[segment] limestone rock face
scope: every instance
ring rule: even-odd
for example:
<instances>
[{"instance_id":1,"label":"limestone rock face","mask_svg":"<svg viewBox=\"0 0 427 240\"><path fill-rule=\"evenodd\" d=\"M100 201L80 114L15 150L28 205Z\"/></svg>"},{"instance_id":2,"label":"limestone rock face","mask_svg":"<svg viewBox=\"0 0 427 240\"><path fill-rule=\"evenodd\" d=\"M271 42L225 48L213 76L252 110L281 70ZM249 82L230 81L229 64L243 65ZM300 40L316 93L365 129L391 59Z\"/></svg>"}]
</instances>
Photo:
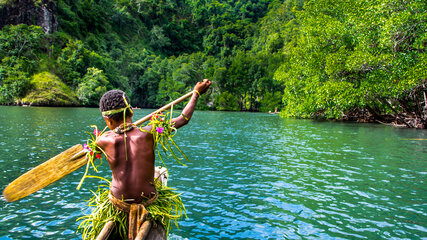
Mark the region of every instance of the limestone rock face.
<instances>
[{"instance_id":1,"label":"limestone rock face","mask_svg":"<svg viewBox=\"0 0 427 240\"><path fill-rule=\"evenodd\" d=\"M43 0L39 1L31 0L11 0L0 3L0 29L6 25L15 25L19 24L36 25L41 26L45 33L52 33L57 31L58 24L56 14L57 9L55 3L50 0Z\"/></svg>"}]
</instances>

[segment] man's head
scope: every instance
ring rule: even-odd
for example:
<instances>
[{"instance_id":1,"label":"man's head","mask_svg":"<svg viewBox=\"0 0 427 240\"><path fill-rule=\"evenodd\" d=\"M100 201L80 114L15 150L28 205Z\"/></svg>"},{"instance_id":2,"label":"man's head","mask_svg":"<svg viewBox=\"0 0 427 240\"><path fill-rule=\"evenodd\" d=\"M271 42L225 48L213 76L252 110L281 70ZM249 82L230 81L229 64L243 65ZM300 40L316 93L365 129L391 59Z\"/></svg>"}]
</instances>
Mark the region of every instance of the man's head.
<instances>
[{"instance_id":1,"label":"man's head","mask_svg":"<svg viewBox=\"0 0 427 240\"><path fill-rule=\"evenodd\" d=\"M111 119L115 121L122 121L123 119L123 111L126 111L125 115L127 116L125 117L131 117L133 113L132 112L131 107L129 104L129 99L123 91L119 90L110 90L103 95L100 100L99 106L100 110L102 113L103 117Z\"/></svg>"}]
</instances>

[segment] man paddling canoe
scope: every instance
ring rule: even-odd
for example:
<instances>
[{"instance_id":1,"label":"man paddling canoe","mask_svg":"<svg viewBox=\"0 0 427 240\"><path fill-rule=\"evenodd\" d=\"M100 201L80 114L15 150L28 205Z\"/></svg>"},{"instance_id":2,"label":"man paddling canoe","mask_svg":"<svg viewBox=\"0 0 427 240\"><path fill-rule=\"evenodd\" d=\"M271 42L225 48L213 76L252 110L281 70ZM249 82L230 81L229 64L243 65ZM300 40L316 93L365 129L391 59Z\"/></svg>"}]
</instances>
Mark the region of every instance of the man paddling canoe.
<instances>
[{"instance_id":1,"label":"man paddling canoe","mask_svg":"<svg viewBox=\"0 0 427 240\"><path fill-rule=\"evenodd\" d=\"M174 194L170 189L157 182L154 177L155 155L155 140L153 136L153 130L161 133L162 128L153 129L154 125L147 125L139 130L132 122L133 113L129 104L129 100L125 94L119 90L113 90L104 94L100 101L100 109L106 123L110 130L100 136L96 143L97 147L106 155L109 165L112 171L112 181L110 186L109 199L105 204L110 206L97 209L95 211L103 210L110 211L112 207L119 210L121 217L128 221L128 239L135 239L145 217L145 207L150 211L150 207L156 209L156 213L152 213L149 215L153 220L161 222L163 225L167 225L170 219L180 218L181 212L170 213L170 209L181 208L178 206L173 206L171 200L160 199L166 196L174 198L175 203L182 203L178 194ZM177 129L187 124L192 116L199 96L207 91L212 82L206 79L202 82L198 82L194 88L194 92L191 99L182 112L180 116L172 119L171 124ZM84 231L83 238L91 238L99 233L89 232L93 230L99 232L100 229L94 229L95 223L91 223L90 231ZM159 213L159 209L165 212ZM128 218L123 216L129 214ZM100 193L100 195L105 195L105 193ZM166 208L162 204L168 205Z\"/></svg>"}]
</instances>

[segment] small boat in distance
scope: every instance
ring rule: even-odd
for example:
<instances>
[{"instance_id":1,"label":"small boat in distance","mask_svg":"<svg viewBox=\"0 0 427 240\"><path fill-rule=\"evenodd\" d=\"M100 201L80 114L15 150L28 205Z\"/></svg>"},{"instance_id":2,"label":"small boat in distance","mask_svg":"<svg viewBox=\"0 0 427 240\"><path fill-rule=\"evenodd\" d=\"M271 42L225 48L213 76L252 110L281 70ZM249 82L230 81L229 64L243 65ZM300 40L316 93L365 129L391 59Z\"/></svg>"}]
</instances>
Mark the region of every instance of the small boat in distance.
<instances>
[{"instance_id":1,"label":"small boat in distance","mask_svg":"<svg viewBox=\"0 0 427 240\"><path fill-rule=\"evenodd\" d=\"M275 107L275 111L273 112L270 111L267 113L272 114L278 114L280 112L277 112L277 107Z\"/></svg>"}]
</instances>

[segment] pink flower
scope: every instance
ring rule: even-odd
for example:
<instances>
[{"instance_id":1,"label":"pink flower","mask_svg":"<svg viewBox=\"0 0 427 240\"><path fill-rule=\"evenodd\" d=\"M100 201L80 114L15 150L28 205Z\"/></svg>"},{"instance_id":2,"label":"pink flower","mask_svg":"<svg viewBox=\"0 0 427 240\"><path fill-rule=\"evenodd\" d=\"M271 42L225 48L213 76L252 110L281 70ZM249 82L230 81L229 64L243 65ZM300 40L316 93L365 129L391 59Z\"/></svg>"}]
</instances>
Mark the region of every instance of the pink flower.
<instances>
[{"instance_id":1,"label":"pink flower","mask_svg":"<svg viewBox=\"0 0 427 240\"><path fill-rule=\"evenodd\" d=\"M91 150L87 144L85 143L83 146L83 150L84 152L88 152L91 151Z\"/></svg>"},{"instance_id":2,"label":"pink flower","mask_svg":"<svg viewBox=\"0 0 427 240\"><path fill-rule=\"evenodd\" d=\"M163 127L156 127L156 130L160 135L164 129Z\"/></svg>"},{"instance_id":3,"label":"pink flower","mask_svg":"<svg viewBox=\"0 0 427 240\"><path fill-rule=\"evenodd\" d=\"M100 134L100 133L98 129L96 127L93 132L93 133L97 138Z\"/></svg>"}]
</instances>

